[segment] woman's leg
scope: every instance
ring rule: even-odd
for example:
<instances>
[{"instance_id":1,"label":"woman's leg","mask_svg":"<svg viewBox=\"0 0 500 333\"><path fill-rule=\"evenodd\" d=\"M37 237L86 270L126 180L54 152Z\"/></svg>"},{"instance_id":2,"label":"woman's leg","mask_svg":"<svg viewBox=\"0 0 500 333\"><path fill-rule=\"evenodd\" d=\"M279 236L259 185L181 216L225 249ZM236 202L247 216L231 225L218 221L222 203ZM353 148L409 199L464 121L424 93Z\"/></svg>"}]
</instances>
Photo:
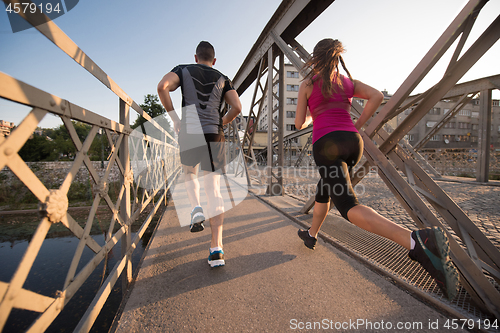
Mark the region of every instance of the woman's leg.
<instances>
[{"instance_id":1,"label":"woman's leg","mask_svg":"<svg viewBox=\"0 0 500 333\"><path fill-rule=\"evenodd\" d=\"M408 249L410 258L418 262L429 272L448 299L453 299L457 293L458 285L458 273L449 256L449 242L445 231L440 228L426 228L412 232L388 220L370 208L359 204L350 180L349 171L359 160L357 158L362 150L362 140L357 147L349 147L355 140L341 142L337 139L345 139L349 135L342 133L333 133L330 137L331 141L320 139L313 147L314 158L318 166L321 177L318 188L313 216L313 222L310 230L310 237L307 231L299 230L298 234L308 248L314 249L317 240L311 236L316 237L318 231L326 216L329 206L325 197L325 189L342 216L354 224L363 229L391 240ZM346 157L338 153L347 150L351 150L352 154Z\"/></svg>"},{"instance_id":2,"label":"woman's leg","mask_svg":"<svg viewBox=\"0 0 500 333\"><path fill-rule=\"evenodd\" d=\"M329 202L325 203L321 203L316 201L314 206L312 224L310 229L309 230L309 234L313 237L317 238L317 235L321 227L321 226L325 219L330 208L330 204Z\"/></svg>"},{"instance_id":3,"label":"woman's leg","mask_svg":"<svg viewBox=\"0 0 500 333\"><path fill-rule=\"evenodd\" d=\"M350 222L363 229L389 239L410 250L411 240L410 241L411 231L396 224L378 214L375 210L363 205L357 205L349 210L347 213L348 218Z\"/></svg>"}]
</instances>

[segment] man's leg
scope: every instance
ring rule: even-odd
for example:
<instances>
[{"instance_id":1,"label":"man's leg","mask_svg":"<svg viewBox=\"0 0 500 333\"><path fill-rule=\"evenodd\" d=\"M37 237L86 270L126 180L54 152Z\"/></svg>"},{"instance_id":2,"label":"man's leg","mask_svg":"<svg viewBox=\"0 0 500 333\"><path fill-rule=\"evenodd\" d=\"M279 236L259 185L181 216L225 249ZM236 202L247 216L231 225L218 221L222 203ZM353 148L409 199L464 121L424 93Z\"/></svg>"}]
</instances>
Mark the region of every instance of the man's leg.
<instances>
[{"instance_id":1,"label":"man's leg","mask_svg":"<svg viewBox=\"0 0 500 333\"><path fill-rule=\"evenodd\" d=\"M183 169L185 177L185 186L186 190L192 209L196 207L196 206L200 206L200 185L199 181L197 177L197 166L189 166L183 165Z\"/></svg>"},{"instance_id":2,"label":"man's leg","mask_svg":"<svg viewBox=\"0 0 500 333\"><path fill-rule=\"evenodd\" d=\"M205 190L207 197L208 214L210 218L210 223L212 234L211 247L222 247L222 236L224 213L224 203L222 195L220 189L220 173L216 172L205 172L204 176L204 180Z\"/></svg>"},{"instance_id":3,"label":"man's leg","mask_svg":"<svg viewBox=\"0 0 500 333\"><path fill-rule=\"evenodd\" d=\"M202 209L200 203L200 184L197 175L197 166L189 166L183 165L183 168L185 176L185 186L188 197L192 208L191 215L191 224L190 228L191 232L195 232L204 230L203 222L205 221L205 217Z\"/></svg>"},{"instance_id":4,"label":"man's leg","mask_svg":"<svg viewBox=\"0 0 500 333\"><path fill-rule=\"evenodd\" d=\"M220 172L205 172L204 177L205 192L207 196L207 203L210 220L211 234L211 241L209 263L212 267L222 266L226 263L224 262L223 241L222 242L223 233L224 203L220 188Z\"/></svg>"}]
</instances>

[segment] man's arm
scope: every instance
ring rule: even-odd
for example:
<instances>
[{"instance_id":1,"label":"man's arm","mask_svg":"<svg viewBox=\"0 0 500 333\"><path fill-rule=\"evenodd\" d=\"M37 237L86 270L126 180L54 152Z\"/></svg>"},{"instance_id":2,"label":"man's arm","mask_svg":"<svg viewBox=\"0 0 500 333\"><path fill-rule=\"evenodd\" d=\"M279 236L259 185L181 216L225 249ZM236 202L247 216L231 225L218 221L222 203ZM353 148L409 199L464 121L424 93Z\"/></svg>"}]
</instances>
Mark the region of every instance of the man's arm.
<instances>
[{"instance_id":1,"label":"man's arm","mask_svg":"<svg viewBox=\"0 0 500 333\"><path fill-rule=\"evenodd\" d=\"M231 109L222 117L223 125L225 125L229 123L241 112L242 108L240 100L236 90L229 90L229 91L225 93L224 98L226 103L228 103L231 107Z\"/></svg>"},{"instance_id":2,"label":"man's arm","mask_svg":"<svg viewBox=\"0 0 500 333\"><path fill-rule=\"evenodd\" d=\"M180 80L177 74L169 71L162 79L158 84L157 89L158 95L162 104L171 118L173 122L175 132L179 134L180 126L180 119L176 113L174 109L172 101L170 95L170 91L174 91L178 88L180 84Z\"/></svg>"}]
</instances>

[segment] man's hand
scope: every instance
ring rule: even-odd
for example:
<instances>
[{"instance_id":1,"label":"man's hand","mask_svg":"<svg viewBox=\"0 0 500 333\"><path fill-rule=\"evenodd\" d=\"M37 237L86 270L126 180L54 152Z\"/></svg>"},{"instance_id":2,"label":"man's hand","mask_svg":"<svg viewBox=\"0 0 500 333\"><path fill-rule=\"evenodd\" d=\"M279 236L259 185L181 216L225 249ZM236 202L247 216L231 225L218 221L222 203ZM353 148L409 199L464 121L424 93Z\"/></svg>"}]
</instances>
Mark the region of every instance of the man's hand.
<instances>
[{"instance_id":1,"label":"man's hand","mask_svg":"<svg viewBox=\"0 0 500 333\"><path fill-rule=\"evenodd\" d=\"M177 119L173 120L173 124L174 130L176 134L179 134L180 129L180 125L181 125L180 121L177 117Z\"/></svg>"},{"instance_id":2,"label":"man's hand","mask_svg":"<svg viewBox=\"0 0 500 333\"><path fill-rule=\"evenodd\" d=\"M174 130L176 134L179 134L181 123L180 119L174 109L170 111L167 112L167 113L170 117L173 123Z\"/></svg>"}]
</instances>

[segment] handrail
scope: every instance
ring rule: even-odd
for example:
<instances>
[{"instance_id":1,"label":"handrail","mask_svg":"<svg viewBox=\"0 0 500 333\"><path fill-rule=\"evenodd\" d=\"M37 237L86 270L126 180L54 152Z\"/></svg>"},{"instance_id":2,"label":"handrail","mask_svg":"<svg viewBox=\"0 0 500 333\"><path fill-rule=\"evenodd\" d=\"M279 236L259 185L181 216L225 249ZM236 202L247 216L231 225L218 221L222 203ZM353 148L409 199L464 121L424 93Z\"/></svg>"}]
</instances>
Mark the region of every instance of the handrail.
<instances>
[{"instance_id":1,"label":"handrail","mask_svg":"<svg viewBox=\"0 0 500 333\"><path fill-rule=\"evenodd\" d=\"M154 125L157 129L165 131L166 135L171 139L175 141L173 137L159 125L128 95L84 52L52 21L44 14L39 11L37 6L35 6L37 9L35 13L21 11L17 14L35 27L35 28L75 61L95 77L122 100L139 114ZM11 5L32 2L29 0L2 0L7 4ZM39 16L44 16L43 21L47 23L37 25L36 22L41 22Z\"/></svg>"},{"instance_id":2,"label":"handrail","mask_svg":"<svg viewBox=\"0 0 500 333\"><path fill-rule=\"evenodd\" d=\"M38 332L45 331L116 244L121 241L122 253L121 257L97 292L92 303L76 327L75 332L88 332L92 326L120 275L124 276L124 288L131 282L131 256L166 196L169 189L180 172L180 163L175 138L145 112L53 22L47 19L46 23L34 27L118 96L120 101L120 121L114 121L0 72L0 98L33 108L8 138L0 138L0 170L7 166L40 201L41 221L9 283L0 282L0 331L4 328L12 309L16 308L39 312L40 316L33 322L27 332ZM76 149L76 154L71 167L59 188L55 190L49 190L19 155L19 151L34 132L39 124L48 113L61 118ZM80 240L67 273L65 281L55 296L51 297L22 288L51 226L60 222ZM93 182L93 202L84 227L80 226L68 211L68 191L81 166L86 167ZM99 129L103 129L112 151L104 174L100 174L90 160L88 151ZM113 215L104 244L100 244L89 235L101 199ZM160 138L151 136L147 133L136 133L130 128L128 113L129 106L140 114L162 134ZM115 203L110 197L108 184L112 166L117 166L121 181L118 197ZM131 226L151 203L152 209L132 241L131 237ZM82 143L71 120L87 123L91 126L89 133ZM83 251L87 246L95 255L78 271ZM134 175L131 169L131 159L145 167L143 173ZM161 163L148 159L147 148L165 158ZM142 148L142 153L129 154L129 145ZM33 17L21 13L28 22L32 22ZM4 0L8 5L21 2Z\"/></svg>"}]
</instances>

